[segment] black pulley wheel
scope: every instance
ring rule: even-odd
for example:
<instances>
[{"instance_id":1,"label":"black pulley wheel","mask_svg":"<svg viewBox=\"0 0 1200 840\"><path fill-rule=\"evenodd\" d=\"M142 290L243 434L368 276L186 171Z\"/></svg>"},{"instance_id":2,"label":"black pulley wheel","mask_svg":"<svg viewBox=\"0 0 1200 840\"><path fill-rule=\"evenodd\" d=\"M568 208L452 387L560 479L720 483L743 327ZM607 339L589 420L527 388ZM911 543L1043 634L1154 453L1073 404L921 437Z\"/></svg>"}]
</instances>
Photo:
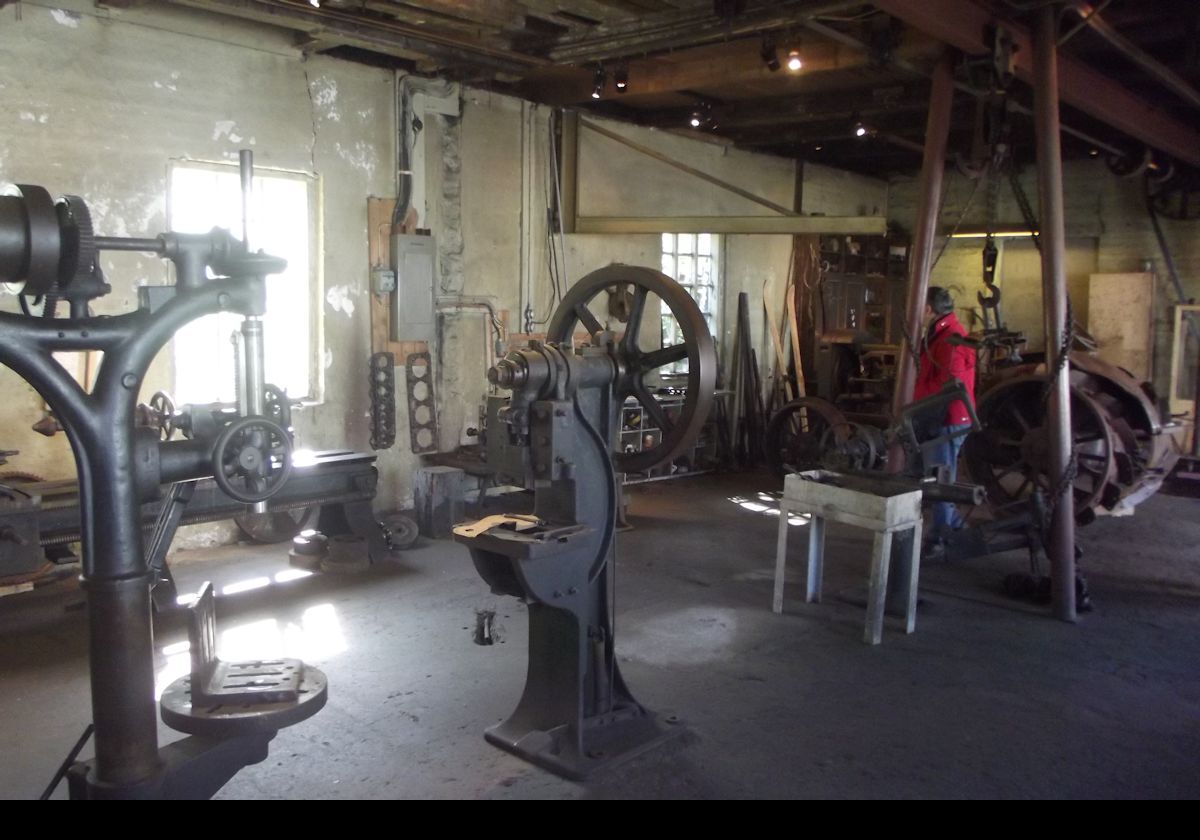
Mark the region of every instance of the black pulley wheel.
<instances>
[{"instance_id":1,"label":"black pulley wheel","mask_svg":"<svg viewBox=\"0 0 1200 840\"><path fill-rule=\"evenodd\" d=\"M689 293L673 279L651 268L615 264L588 274L568 290L550 321L546 339L559 344L571 344L578 325L583 327L596 343L598 334L617 333L617 325L624 325L613 341L620 372L613 388L619 402L633 397L662 433L658 444L635 453L614 453L613 460L616 470L629 473L644 472L684 454L694 445L709 415L716 381L716 351L703 314ZM686 360L688 364L686 396L679 410L670 415L655 398L647 381L647 375L665 366ZM654 324L669 313L678 324L683 341L664 347L643 348L638 340L647 303L653 296L660 301ZM602 311L613 324L602 324L595 311ZM603 293L608 300L593 307L588 305Z\"/></svg>"},{"instance_id":2,"label":"black pulley wheel","mask_svg":"<svg viewBox=\"0 0 1200 840\"><path fill-rule=\"evenodd\" d=\"M840 410L828 401L817 397L802 397L783 405L772 417L767 426L764 437L764 454L768 465L776 475L783 476L792 473L821 468L828 453L848 440L852 427Z\"/></svg>"},{"instance_id":3,"label":"black pulley wheel","mask_svg":"<svg viewBox=\"0 0 1200 840\"><path fill-rule=\"evenodd\" d=\"M290 439L284 429L271 421L261 417L244 417L228 425L215 442L212 459L215 480L221 490L236 501L250 504L267 500L281 489L292 469L292 447Z\"/></svg>"},{"instance_id":4,"label":"black pulley wheel","mask_svg":"<svg viewBox=\"0 0 1200 840\"><path fill-rule=\"evenodd\" d=\"M244 513L233 518L235 523L244 536L257 543L274 544L293 539L303 530L317 508L309 506L280 511L272 511L265 513Z\"/></svg>"},{"instance_id":5,"label":"black pulley wheel","mask_svg":"<svg viewBox=\"0 0 1200 840\"><path fill-rule=\"evenodd\" d=\"M151 398L148 405L152 412L152 418L162 440L169 441L176 431L175 418L176 407L170 395L163 391L157 391Z\"/></svg>"},{"instance_id":6,"label":"black pulley wheel","mask_svg":"<svg viewBox=\"0 0 1200 840\"><path fill-rule=\"evenodd\" d=\"M291 414L291 404L285 391L275 385L267 384L264 388L264 415L285 430L291 431L292 427Z\"/></svg>"},{"instance_id":7,"label":"black pulley wheel","mask_svg":"<svg viewBox=\"0 0 1200 840\"><path fill-rule=\"evenodd\" d=\"M389 549L394 551L407 549L415 545L419 537L419 528L415 520L403 514L395 513L384 516L380 523Z\"/></svg>"}]
</instances>

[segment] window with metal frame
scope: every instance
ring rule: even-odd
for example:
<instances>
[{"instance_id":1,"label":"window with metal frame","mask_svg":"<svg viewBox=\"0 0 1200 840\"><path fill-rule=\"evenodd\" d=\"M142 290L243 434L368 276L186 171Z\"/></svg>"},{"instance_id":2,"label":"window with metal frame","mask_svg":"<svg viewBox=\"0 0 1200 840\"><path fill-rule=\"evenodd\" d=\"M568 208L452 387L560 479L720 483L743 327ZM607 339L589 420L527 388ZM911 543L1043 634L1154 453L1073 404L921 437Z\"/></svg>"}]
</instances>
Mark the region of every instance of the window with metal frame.
<instances>
[{"instance_id":1,"label":"window with metal frame","mask_svg":"<svg viewBox=\"0 0 1200 840\"><path fill-rule=\"evenodd\" d=\"M714 337L718 335L716 330L719 298L719 283L718 258L719 236L707 233L663 233L661 247L661 271L676 280L686 289L696 302L704 316L709 331ZM684 342L680 327L665 302L661 303L662 346L672 346ZM663 373L687 373L689 363L685 359L663 368Z\"/></svg>"},{"instance_id":2,"label":"window with metal frame","mask_svg":"<svg viewBox=\"0 0 1200 840\"><path fill-rule=\"evenodd\" d=\"M320 301L318 262L318 194L315 177L310 174L260 168L255 172L249 235L250 247L288 260L285 272L267 277L267 310L264 319L265 381L285 390L290 398L317 401L321 395L320 368L318 364ZM222 312L193 322L178 332L173 341L174 382L173 395L178 404L235 401L234 334L238 332L242 316ZM168 193L168 225L173 231L200 233L222 226L240 237L242 230L242 208L239 172L237 166L179 161L170 163Z\"/></svg>"}]
</instances>

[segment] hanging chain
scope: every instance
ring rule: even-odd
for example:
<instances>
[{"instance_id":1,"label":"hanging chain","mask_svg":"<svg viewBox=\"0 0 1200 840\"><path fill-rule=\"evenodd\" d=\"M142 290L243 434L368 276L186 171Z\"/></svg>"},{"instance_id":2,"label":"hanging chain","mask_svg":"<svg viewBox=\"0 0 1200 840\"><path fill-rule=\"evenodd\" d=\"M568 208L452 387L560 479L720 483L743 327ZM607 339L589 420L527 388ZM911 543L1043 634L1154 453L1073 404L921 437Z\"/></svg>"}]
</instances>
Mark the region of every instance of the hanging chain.
<instances>
[{"instance_id":1,"label":"hanging chain","mask_svg":"<svg viewBox=\"0 0 1200 840\"><path fill-rule=\"evenodd\" d=\"M1016 168L1011 167L1008 176L1011 187L1024 221L1030 232L1032 241L1037 249L1041 250L1038 222L1027 196L1020 182Z\"/></svg>"},{"instance_id":2,"label":"hanging chain","mask_svg":"<svg viewBox=\"0 0 1200 840\"><path fill-rule=\"evenodd\" d=\"M1042 397L1043 412L1048 414L1049 401L1058 381L1068 367L1070 350L1074 340L1074 324L1072 304L1068 294L1066 301L1065 321L1054 372L1047 378L1043 388ZM1078 476L1078 463L1072 442L1062 474L1049 494L1048 503L1049 512L1053 515L1063 495L1074 483Z\"/></svg>"}]
</instances>

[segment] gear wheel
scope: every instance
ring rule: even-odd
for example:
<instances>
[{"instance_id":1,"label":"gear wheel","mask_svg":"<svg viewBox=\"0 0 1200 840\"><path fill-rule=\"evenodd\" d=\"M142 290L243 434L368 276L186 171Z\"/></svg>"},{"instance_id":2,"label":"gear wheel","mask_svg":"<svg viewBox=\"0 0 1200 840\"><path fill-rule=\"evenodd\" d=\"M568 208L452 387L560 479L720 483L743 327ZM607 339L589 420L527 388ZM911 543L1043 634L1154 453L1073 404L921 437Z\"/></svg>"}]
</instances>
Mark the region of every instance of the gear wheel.
<instances>
[{"instance_id":1,"label":"gear wheel","mask_svg":"<svg viewBox=\"0 0 1200 840\"><path fill-rule=\"evenodd\" d=\"M90 276L95 269L97 257L93 224L86 202L81 197L74 195L64 195L59 199L58 204L75 233L74 237L68 238L60 267L60 287L79 276Z\"/></svg>"}]
</instances>

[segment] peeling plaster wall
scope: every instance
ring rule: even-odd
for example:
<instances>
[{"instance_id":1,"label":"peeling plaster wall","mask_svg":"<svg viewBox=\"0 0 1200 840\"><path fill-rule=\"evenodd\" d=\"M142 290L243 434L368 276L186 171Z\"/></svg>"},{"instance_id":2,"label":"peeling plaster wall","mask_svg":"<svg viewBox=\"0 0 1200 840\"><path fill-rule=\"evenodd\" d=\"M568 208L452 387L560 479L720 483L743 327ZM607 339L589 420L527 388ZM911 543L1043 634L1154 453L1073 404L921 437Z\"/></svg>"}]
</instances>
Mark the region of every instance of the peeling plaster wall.
<instances>
[{"instance_id":1,"label":"peeling plaster wall","mask_svg":"<svg viewBox=\"0 0 1200 840\"><path fill-rule=\"evenodd\" d=\"M60 10L26 1L19 21L12 7L0 10L0 121L0 179L43 184L55 193L76 192L89 199L101 234L151 235L165 228L167 165L172 158L235 162L239 147L254 148L257 165L317 173L322 196L321 323L319 355L325 400L295 415L300 447L368 448L366 360L370 351L366 197L395 195L395 88L392 74L326 58L304 58L276 31L229 24L170 6L109 11L78 0L66 0ZM523 331L522 305L528 303L536 322L549 318L552 298L545 213L554 187L550 171L548 109L484 91L463 89L460 116L427 115L418 142L424 145L426 201L418 222L438 236L438 291L491 302L515 332ZM581 212L659 215L772 214L769 210L585 131L579 193ZM481 310L441 313L434 352L441 450L461 444L487 392L486 364L494 339ZM732 346L738 291L750 292L754 341L765 364L769 355L762 311L763 288L778 319L788 271L790 236L723 236L722 347ZM795 193L795 163L682 136L605 122L605 126L782 205L790 206ZM72 474L65 440L22 432L40 416L40 401L24 383L0 370L0 383L9 397L0 413L10 434L2 446L23 450L12 466L58 477ZM658 266L659 236L567 235L564 287L593 270L614 262ZM822 168L805 172L805 212L835 214L879 207L878 183ZM411 499L411 475L420 460L410 452L402 368L398 371L397 446L380 454L379 510L403 505ZM132 308L137 284L167 282L167 266L139 255L113 254L104 261L115 291L97 307L104 313ZM161 354L143 388L142 399L172 382L169 350ZM88 60L63 63L64 50ZM15 308L14 298L2 297L0 307Z\"/></svg>"},{"instance_id":2,"label":"peeling plaster wall","mask_svg":"<svg viewBox=\"0 0 1200 840\"><path fill-rule=\"evenodd\" d=\"M549 153L548 109L495 94L465 89L461 125L461 207L463 238L464 294L492 298L499 309L507 310L510 329L523 332L522 266L527 273L528 302L539 333L552 310L553 293L548 264L546 208L554 188ZM581 215L774 215L774 211L673 168L596 133L581 128L578 204ZM791 236L727 235L722 237L722 297L718 341L722 351L732 347L736 326L737 294L749 292L752 339L764 366L772 355L763 309L764 290L773 318L780 319L791 251ZM610 130L781 205L791 206L795 193L796 165L793 161L741 151L704 140L588 117ZM442 446L456 443L464 427L476 424L476 406L487 389L482 370L484 331L477 315L444 319L442 397L440 416ZM804 173L805 212L830 215L863 212L881 215L886 211L887 183L818 166ZM564 288L594 270L614 262L657 267L661 258L659 235L568 235L564 237L566 272ZM430 161L443 145L435 135L425 138ZM430 226L441 235L437 208L431 208ZM523 156L528 156L528 174L522 172ZM455 165L443 158L441 168Z\"/></svg>"},{"instance_id":3,"label":"peeling plaster wall","mask_svg":"<svg viewBox=\"0 0 1200 840\"><path fill-rule=\"evenodd\" d=\"M90 3L64 3L65 9L49 9L27 2L0 12L0 180L42 184L54 194L76 193L88 200L98 234L151 236L165 229L167 161L180 158L236 162L239 148L253 149L257 166L317 173L323 201L322 291L324 402L296 414L298 446L314 448L368 447L366 365L369 352L366 196L394 194L393 74L319 56L304 60L287 39L269 29L232 28L181 11L120 15L97 12ZM73 466L63 434L49 440L26 430L41 416L40 398L18 378L3 368L0 383L6 397L0 415L6 432L2 447L22 450L11 466L56 477L72 476ZM167 282L168 264L137 254L105 255L104 268L114 288L96 307L99 312L127 311L136 305L135 286ZM161 352L144 385L141 399L172 385L170 348ZM394 499L398 486L397 456L387 453L379 461L384 478L381 499ZM0 295L0 308L16 309L15 298Z\"/></svg>"}]
</instances>

